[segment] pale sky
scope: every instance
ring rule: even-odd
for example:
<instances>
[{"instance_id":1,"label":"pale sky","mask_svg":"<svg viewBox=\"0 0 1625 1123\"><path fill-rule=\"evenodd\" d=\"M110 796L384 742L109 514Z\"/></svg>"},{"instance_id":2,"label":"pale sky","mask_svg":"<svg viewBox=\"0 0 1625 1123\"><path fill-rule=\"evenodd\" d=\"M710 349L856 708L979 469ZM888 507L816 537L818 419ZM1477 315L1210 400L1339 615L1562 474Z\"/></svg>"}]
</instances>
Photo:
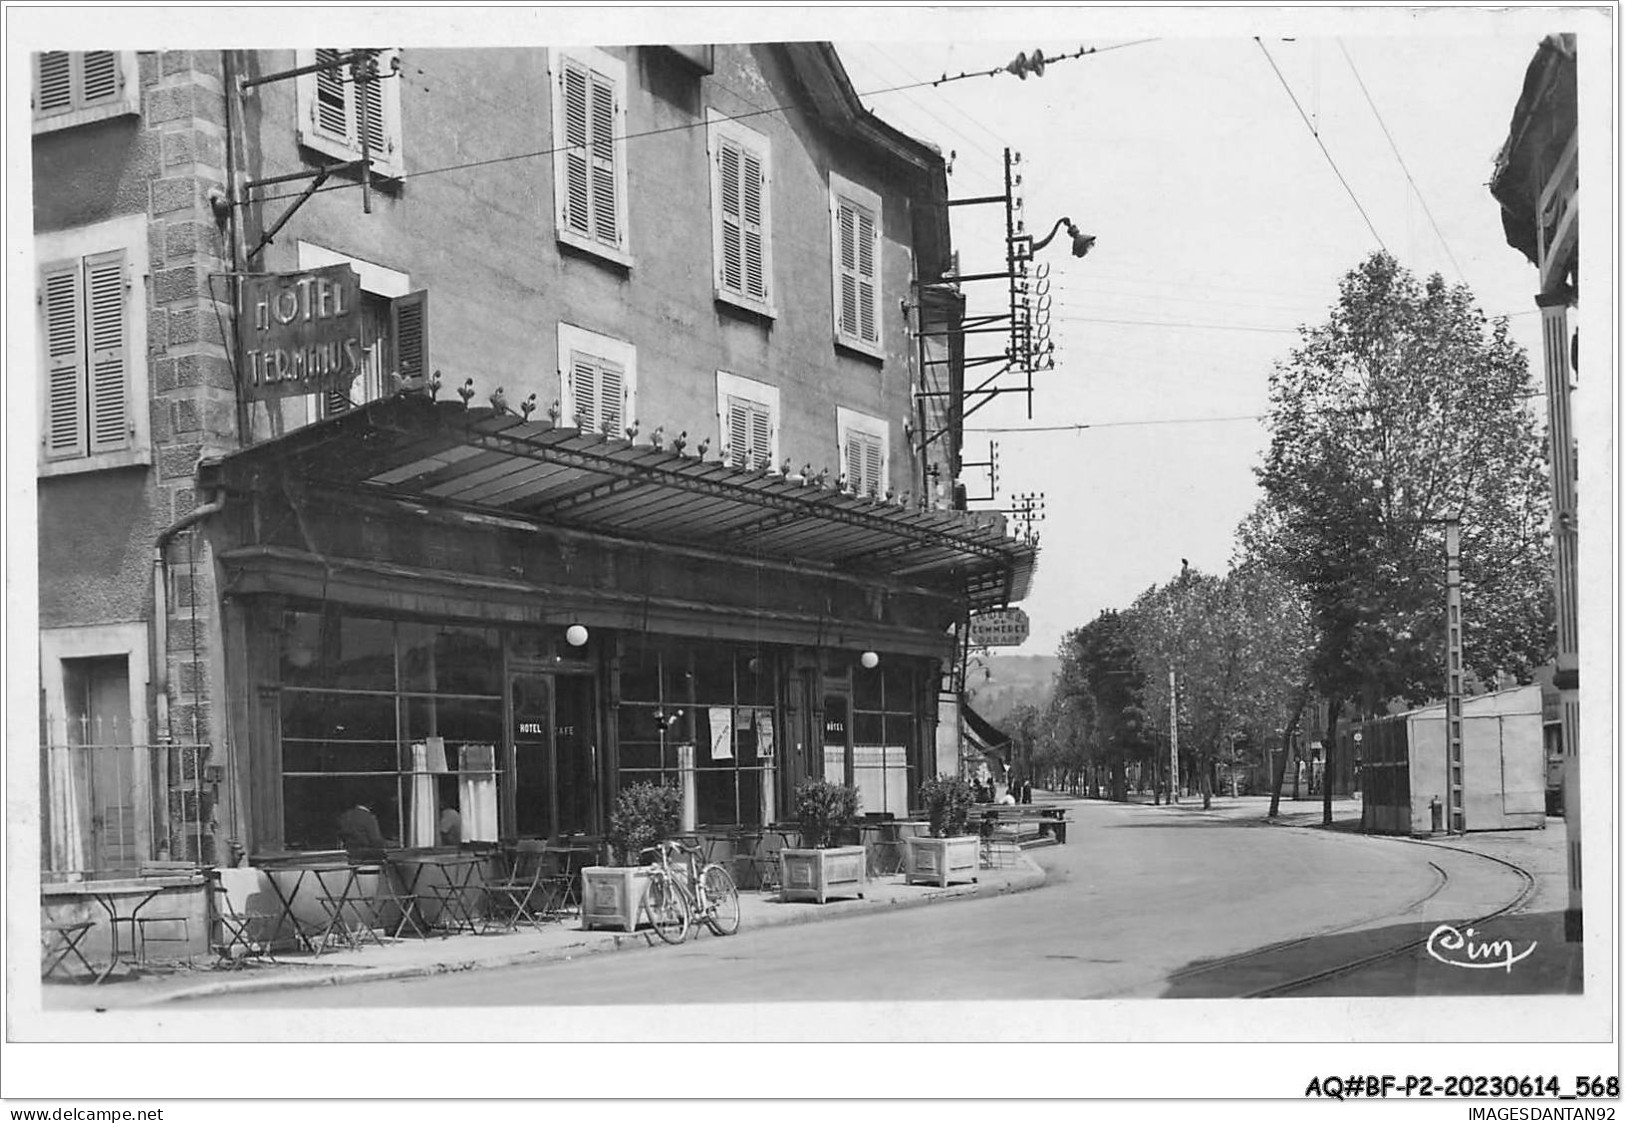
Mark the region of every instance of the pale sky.
<instances>
[{"instance_id":1,"label":"pale sky","mask_svg":"<svg viewBox=\"0 0 1625 1123\"><path fill-rule=\"evenodd\" d=\"M1051 265L1056 369L1037 378L1030 422L1024 396L999 397L967 421L966 458L986 461L989 439L999 444L1001 506L1017 493L1045 493L1041 562L1027 610L1032 638L1013 654L1052 654L1066 631L1176 575L1183 557L1207 572L1226 569L1235 528L1259 495L1252 472L1268 442L1262 414L1271 365L1296 343L1295 326L1323 321L1340 277L1381 244L1414 272L1468 283L1486 313L1509 313L1538 385L1541 375L1535 269L1506 244L1488 182L1528 66L1544 33L1574 28L1556 10L1491 19L1475 11L1412 17L1390 10L1297 14L1202 10L1172 26L1164 13L1053 10L1040 19L1004 21L998 38L837 39L837 48L867 106L890 123L955 154L951 198L1002 192L1002 150L1020 151L1028 228L1040 237L1064 214L1099 240L1086 260L1070 257L1064 232L1038 259ZM1003 207L955 207L954 236L965 273L1003 267ZM875 91L1008 64L1019 51L1064 55L1083 47L1099 53L1052 64L1043 77L976 77L885 94ZM971 311L997 312L1006 300L1001 281L967 283ZM1283 77L1336 164L1335 172L1285 88ZM986 494L985 476L970 474L971 494Z\"/></svg>"}]
</instances>

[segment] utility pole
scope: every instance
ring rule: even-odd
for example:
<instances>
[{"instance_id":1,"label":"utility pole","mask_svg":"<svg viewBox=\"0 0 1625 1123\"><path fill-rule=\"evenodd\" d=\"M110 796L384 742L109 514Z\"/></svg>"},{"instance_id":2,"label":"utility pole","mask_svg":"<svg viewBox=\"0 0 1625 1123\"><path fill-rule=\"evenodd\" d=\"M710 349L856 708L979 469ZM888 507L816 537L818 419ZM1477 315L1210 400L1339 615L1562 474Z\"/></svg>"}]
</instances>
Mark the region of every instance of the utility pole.
<instances>
[{"instance_id":1,"label":"utility pole","mask_svg":"<svg viewBox=\"0 0 1625 1123\"><path fill-rule=\"evenodd\" d=\"M1179 768L1177 723L1178 719L1177 688L1177 673L1171 666L1168 673L1169 680L1170 746L1170 774L1169 797L1171 803L1178 803L1177 789L1179 781Z\"/></svg>"},{"instance_id":2,"label":"utility pole","mask_svg":"<svg viewBox=\"0 0 1625 1123\"><path fill-rule=\"evenodd\" d=\"M1460 538L1461 527L1459 518L1452 517L1445 520L1446 559L1447 687L1446 706L1448 809L1450 833L1465 834L1462 722L1463 657L1461 607Z\"/></svg>"}]
</instances>

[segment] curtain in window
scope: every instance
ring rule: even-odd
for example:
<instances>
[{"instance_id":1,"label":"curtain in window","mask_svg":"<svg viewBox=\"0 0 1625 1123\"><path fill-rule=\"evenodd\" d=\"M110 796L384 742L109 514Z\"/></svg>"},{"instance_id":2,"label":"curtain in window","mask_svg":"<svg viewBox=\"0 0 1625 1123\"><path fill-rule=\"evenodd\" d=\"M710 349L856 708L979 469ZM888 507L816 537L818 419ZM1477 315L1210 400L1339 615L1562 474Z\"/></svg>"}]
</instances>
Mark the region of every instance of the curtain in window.
<instances>
[{"instance_id":1,"label":"curtain in window","mask_svg":"<svg viewBox=\"0 0 1625 1123\"><path fill-rule=\"evenodd\" d=\"M410 815L408 819L405 844L409 847L430 847L437 843L436 789L433 776L430 772L428 747L425 742L414 742L411 746L411 759L412 777L410 787Z\"/></svg>"}]
</instances>

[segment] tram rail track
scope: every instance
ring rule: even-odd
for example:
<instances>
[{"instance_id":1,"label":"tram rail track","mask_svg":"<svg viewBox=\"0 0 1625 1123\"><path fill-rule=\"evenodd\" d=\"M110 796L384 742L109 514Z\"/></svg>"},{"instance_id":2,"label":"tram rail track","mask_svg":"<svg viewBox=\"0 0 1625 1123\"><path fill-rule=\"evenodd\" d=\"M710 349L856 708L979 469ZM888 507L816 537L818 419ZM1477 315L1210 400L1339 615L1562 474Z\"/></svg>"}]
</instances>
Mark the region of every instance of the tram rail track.
<instances>
[{"instance_id":1,"label":"tram rail track","mask_svg":"<svg viewBox=\"0 0 1625 1123\"><path fill-rule=\"evenodd\" d=\"M1241 998L1263 998L1284 996L1331 979L1342 977L1413 952L1427 943L1429 937L1423 936L1312 972L1237 995ZM1469 849L1436 843L1398 839L1409 844L1450 851L1487 861L1511 870L1520 880L1519 892L1511 901L1494 910L1465 922L1464 927L1480 926L1519 909L1533 896L1537 883L1533 874L1518 864L1496 856ZM1430 859L1429 864L1445 878L1432 893L1414 903L1397 915L1412 911L1443 890L1449 879L1448 873Z\"/></svg>"}]
</instances>

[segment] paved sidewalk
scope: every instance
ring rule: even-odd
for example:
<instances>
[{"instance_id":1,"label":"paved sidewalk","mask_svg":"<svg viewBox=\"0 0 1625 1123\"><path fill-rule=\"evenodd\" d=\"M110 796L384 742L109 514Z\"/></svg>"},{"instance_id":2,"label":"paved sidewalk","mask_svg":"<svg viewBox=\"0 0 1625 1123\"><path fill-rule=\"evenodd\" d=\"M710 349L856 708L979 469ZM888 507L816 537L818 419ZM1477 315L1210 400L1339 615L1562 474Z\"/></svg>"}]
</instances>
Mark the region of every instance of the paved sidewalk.
<instances>
[{"instance_id":1,"label":"paved sidewalk","mask_svg":"<svg viewBox=\"0 0 1625 1123\"><path fill-rule=\"evenodd\" d=\"M352 950L338 949L319 956L279 954L276 965L255 961L237 970L181 966L116 977L100 986L52 981L41 988L41 1006L46 1012L137 1008L221 993L336 985L570 959L586 955L662 945L652 932L583 931L572 917L536 930L526 929L511 933L402 939ZM979 870L979 882L941 887L905 885L901 874L870 881L865 899L831 900L822 905L808 902L780 902L776 893L741 890L741 933L765 927L825 921L895 908L930 905L1039 888L1046 878L1042 869L1026 854L1016 853L1008 866Z\"/></svg>"}]
</instances>

